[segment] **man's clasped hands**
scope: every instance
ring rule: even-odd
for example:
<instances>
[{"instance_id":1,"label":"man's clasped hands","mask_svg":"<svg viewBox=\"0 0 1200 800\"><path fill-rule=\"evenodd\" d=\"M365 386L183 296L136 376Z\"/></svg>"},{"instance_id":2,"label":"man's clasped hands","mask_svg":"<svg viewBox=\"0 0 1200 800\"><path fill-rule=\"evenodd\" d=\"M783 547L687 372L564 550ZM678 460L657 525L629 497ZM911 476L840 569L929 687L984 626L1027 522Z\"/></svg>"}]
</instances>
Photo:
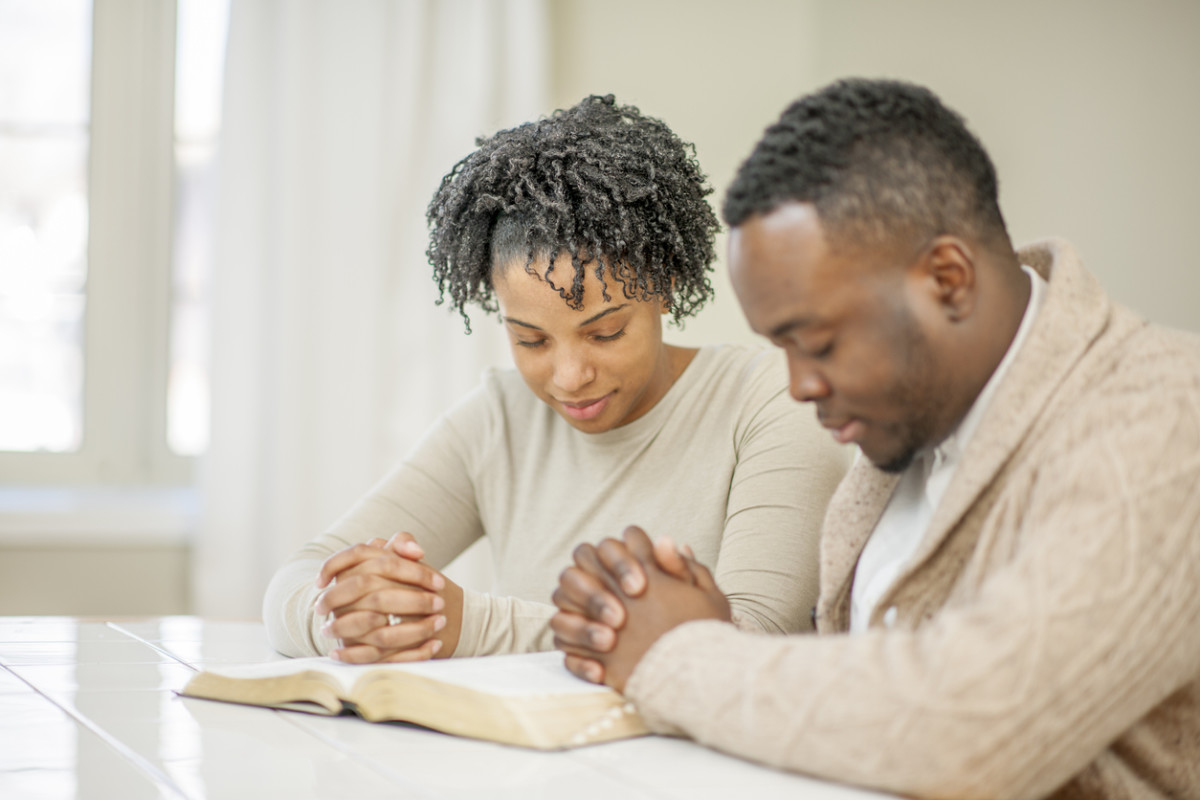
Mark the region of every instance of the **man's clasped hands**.
<instances>
[{"instance_id":1,"label":"man's clasped hands","mask_svg":"<svg viewBox=\"0 0 1200 800\"><path fill-rule=\"evenodd\" d=\"M557 646L566 653L565 666L578 677L622 691L634 669L653 644L668 631L685 622L703 619L731 621L730 605L708 569L697 561L689 547L679 548L667 537L653 543L642 529L630 525L621 538L577 546L573 554L574 563L562 572L552 598L558 610L550 622ZM317 602L316 613L329 618L322 633L340 641L332 656L348 663L421 660L452 655L461 631L463 600L462 588L423 562L424 552L410 534L400 532L388 540L377 539L347 548L325 560L316 583L323 591Z\"/></svg>"}]
</instances>

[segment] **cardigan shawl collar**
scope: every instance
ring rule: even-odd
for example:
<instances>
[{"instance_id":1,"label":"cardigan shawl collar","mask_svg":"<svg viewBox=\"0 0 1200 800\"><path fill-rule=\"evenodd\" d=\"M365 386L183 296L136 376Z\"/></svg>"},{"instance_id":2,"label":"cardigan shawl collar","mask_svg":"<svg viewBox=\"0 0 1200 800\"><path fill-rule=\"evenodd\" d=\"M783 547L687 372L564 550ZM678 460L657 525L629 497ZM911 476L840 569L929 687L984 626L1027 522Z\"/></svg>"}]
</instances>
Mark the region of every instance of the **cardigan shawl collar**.
<instances>
[{"instance_id":1,"label":"cardigan shawl collar","mask_svg":"<svg viewBox=\"0 0 1200 800\"><path fill-rule=\"evenodd\" d=\"M969 442L962 461L914 556L872 611L871 626L876 625L895 594L901 590L907 579L937 552L1024 439L1068 375L1110 321L1113 307L1097 281L1084 270L1072 246L1061 239L1048 239L1018 251L1019 261L1037 271L1049 284L1044 305L1028 337ZM900 475L885 473L860 456L837 491L826 514L820 549L820 597L815 618L821 633L848 631L850 615L850 590L858 558L893 493Z\"/></svg>"}]
</instances>

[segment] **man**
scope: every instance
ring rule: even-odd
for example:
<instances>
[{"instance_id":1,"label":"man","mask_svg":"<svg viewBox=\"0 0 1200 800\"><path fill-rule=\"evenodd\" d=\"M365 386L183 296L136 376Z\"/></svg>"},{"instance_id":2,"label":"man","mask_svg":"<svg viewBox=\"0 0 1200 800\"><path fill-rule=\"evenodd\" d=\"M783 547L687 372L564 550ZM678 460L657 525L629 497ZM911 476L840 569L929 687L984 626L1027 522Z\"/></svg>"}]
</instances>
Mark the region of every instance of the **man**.
<instances>
[{"instance_id":1,"label":"man","mask_svg":"<svg viewBox=\"0 0 1200 800\"><path fill-rule=\"evenodd\" d=\"M906 794L951 797L1200 797L1200 342L1148 324L1108 299L1067 243L1053 240L1014 253L999 209L994 168L960 117L924 89L899 82L842 81L794 103L766 133L737 175L725 202L731 279L750 326L787 351L792 396L811 404L837 441L856 443L861 454L830 505L821 539L818 636L768 637L738 633L708 571L664 541L653 546L641 530L576 551L576 564L561 575L553 627L572 671L626 692L656 731L682 733L719 749L773 765Z\"/></svg>"}]
</instances>

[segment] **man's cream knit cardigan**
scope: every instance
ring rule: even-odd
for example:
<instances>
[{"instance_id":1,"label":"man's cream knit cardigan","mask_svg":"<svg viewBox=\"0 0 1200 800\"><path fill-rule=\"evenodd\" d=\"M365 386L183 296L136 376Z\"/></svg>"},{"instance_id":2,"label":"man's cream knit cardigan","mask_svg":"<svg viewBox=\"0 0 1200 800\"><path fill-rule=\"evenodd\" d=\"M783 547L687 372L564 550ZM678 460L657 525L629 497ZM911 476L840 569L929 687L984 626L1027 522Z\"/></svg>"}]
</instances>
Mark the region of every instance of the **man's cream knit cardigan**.
<instances>
[{"instance_id":1,"label":"man's cream knit cardigan","mask_svg":"<svg viewBox=\"0 0 1200 800\"><path fill-rule=\"evenodd\" d=\"M685 624L660 640L635 671L626 691L657 730L684 733L714 747L780 767L906 794L943 797L1200 797L1200 340L1150 325L1110 301L1064 241L1048 241L1022 252L1021 259L1050 280L1046 304L975 434L914 561L879 602L868 633L847 636L853 567L897 480L861 459L833 497L822 534L818 636L754 637L714 621ZM881 621L889 608L897 609L891 630Z\"/></svg>"}]
</instances>

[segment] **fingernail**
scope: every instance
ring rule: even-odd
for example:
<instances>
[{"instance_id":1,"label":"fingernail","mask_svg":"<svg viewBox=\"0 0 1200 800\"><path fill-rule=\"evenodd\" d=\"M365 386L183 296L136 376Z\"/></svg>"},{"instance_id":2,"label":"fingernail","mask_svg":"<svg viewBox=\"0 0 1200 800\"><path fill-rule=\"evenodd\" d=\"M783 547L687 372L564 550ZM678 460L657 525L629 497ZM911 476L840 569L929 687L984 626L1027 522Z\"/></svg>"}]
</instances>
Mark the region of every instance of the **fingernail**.
<instances>
[{"instance_id":1,"label":"fingernail","mask_svg":"<svg viewBox=\"0 0 1200 800\"><path fill-rule=\"evenodd\" d=\"M432 654L438 653L442 648L442 644L443 644L441 640L434 640L431 650Z\"/></svg>"},{"instance_id":2,"label":"fingernail","mask_svg":"<svg viewBox=\"0 0 1200 800\"><path fill-rule=\"evenodd\" d=\"M445 626L447 621L445 616L440 615L434 618L434 631L441 631Z\"/></svg>"},{"instance_id":3,"label":"fingernail","mask_svg":"<svg viewBox=\"0 0 1200 800\"><path fill-rule=\"evenodd\" d=\"M435 612L443 610L445 603L442 597L438 595L435 595L432 602L432 610Z\"/></svg>"},{"instance_id":4,"label":"fingernail","mask_svg":"<svg viewBox=\"0 0 1200 800\"><path fill-rule=\"evenodd\" d=\"M424 550L415 542L408 541L403 544L403 548L405 552L418 557L424 557Z\"/></svg>"},{"instance_id":5,"label":"fingernail","mask_svg":"<svg viewBox=\"0 0 1200 800\"><path fill-rule=\"evenodd\" d=\"M593 649L601 650L605 651L611 648L613 635L610 628L593 626L588 629L588 635L589 643Z\"/></svg>"},{"instance_id":6,"label":"fingernail","mask_svg":"<svg viewBox=\"0 0 1200 800\"><path fill-rule=\"evenodd\" d=\"M335 650L330 652L330 657L334 660L341 661L342 659L340 652L341 651Z\"/></svg>"},{"instance_id":7,"label":"fingernail","mask_svg":"<svg viewBox=\"0 0 1200 800\"><path fill-rule=\"evenodd\" d=\"M601 621L605 623L611 628L615 628L619 625L620 619L619 613L610 605L606 605L601 613Z\"/></svg>"},{"instance_id":8,"label":"fingernail","mask_svg":"<svg viewBox=\"0 0 1200 800\"><path fill-rule=\"evenodd\" d=\"M586 667L587 679L592 682L599 683L602 681L602 672L598 666L590 664Z\"/></svg>"},{"instance_id":9,"label":"fingernail","mask_svg":"<svg viewBox=\"0 0 1200 800\"><path fill-rule=\"evenodd\" d=\"M439 574L435 573L432 581L434 589L439 591L445 588L445 581L443 577Z\"/></svg>"}]
</instances>

